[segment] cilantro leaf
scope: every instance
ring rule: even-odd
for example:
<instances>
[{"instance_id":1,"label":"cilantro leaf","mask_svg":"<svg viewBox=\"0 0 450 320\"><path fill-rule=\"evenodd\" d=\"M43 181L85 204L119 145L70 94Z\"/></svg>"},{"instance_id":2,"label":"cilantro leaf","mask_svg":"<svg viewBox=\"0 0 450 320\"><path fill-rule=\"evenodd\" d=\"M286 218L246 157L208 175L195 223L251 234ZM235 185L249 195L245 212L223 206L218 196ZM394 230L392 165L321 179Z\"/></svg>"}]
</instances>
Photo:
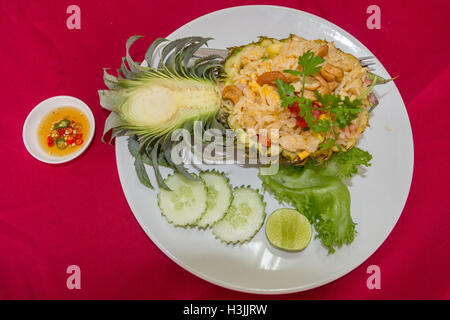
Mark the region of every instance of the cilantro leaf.
<instances>
[{"instance_id":1,"label":"cilantro leaf","mask_svg":"<svg viewBox=\"0 0 450 320\"><path fill-rule=\"evenodd\" d=\"M295 88L291 85L285 82L280 79L276 79L276 83L279 95L280 95L281 101L281 106L282 108L286 108L292 105L298 98L295 94Z\"/></svg>"},{"instance_id":2,"label":"cilantro leaf","mask_svg":"<svg viewBox=\"0 0 450 320\"><path fill-rule=\"evenodd\" d=\"M294 87L280 79L276 79L276 83L281 101L281 108L292 107L295 103L298 107L298 116L304 119L310 129L315 132L334 135L334 139L328 139L321 147L322 151L328 149L336 145L341 151L341 146L335 142L340 134L334 129L342 129L351 124L352 121L358 117L359 113L363 110L360 106L362 105L361 99L355 99L351 101L349 97L342 98L340 95L332 94L321 94L317 91L314 92L318 104L314 103L314 106L312 100L304 97L306 77L312 75L321 69L320 64L324 62L323 58L314 54L313 52L308 51L298 58L298 63L302 70L284 70L284 72L296 76L301 76L302 86L300 97L296 95ZM329 117L324 119L317 119L313 114L313 110L319 110L329 115Z\"/></svg>"},{"instance_id":3,"label":"cilantro leaf","mask_svg":"<svg viewBox=\"0 0 450 320\"><path fill-rule=\"evenodd\" d=\"M336 140L332 138L329 138L324 141L324 142L320 144L320 150L327 150L331 148L336 145Z\"/></svg>"},{"instance_id":4,"label":"cilantro leaf","mask_svg":"<svg viewBox=\"0 0 450 320\"><path fill-rule=\"evenodd\" d=\"M278 78L275 80L278 90L278 92L281 98L283 98L287 96L291 96L294 94L295 88L291 85L290 84L285 82Z\"/></svg>"},{"instance_id":5,"label":"cilantro leaf","mask_svg":"<svg viewBox=\"0 0 450 320\"><path fill-rule=\"evenodd\" d=\"M303 98L305 88L306 78L308 76L312 75L317 72L320 71L321 67L320 64L324 62L323 58L319 56L317 56L312 52L308 50L301 56L299 56L298 61L298 65L299 65L301 69L302 81L302 86L301 95Z\"/></svg>"},{"instance_id":6,"label":"cilantro leaf","mask_svg":"<svg viewBox=\"0 0 450 320\"><path fill-rule=\"evenodd\" d=\"M314 119L312 115L311 108L312 110L312 102L311 100L304 97L298 97L297 101L299 106L299 115L305 119L308 124Z\"/></svg>"},{"instance_id":7,"label":"cilantro leaf","mask_svg":"<svg viewBox=\"0 0 450 320\"><path fill-rule=\"evenodd\" d=\"M319 120L315 120L310 127L314 132L321 133L319 132L325 133L329 132L331 130L333 123L330 119L321 119Z\"/></svg>"},{"instance_id":8,"label":"cilantro leaf","mask_svg":"<svg viewBox=\"0 0 450 320\"><path fill-rule=\"evenodd\" d=\"M331 110L336 116L335 122L340 129L342 129L350 124L355 119L358 117L359 113L363 111L359 106L362 104L360 100L356 99L351 102L347 95L344 100L341 100L342 103L333 106Z\"/></svg>"},{"instance_id":9,"label":"cilantro leaf","mask_svg":"<svg viewBox=\"0 0 450 320\"><path fill-rule=\"evenodd\" d=\"M314 93L318 102L320 102L324 108L327 108L340 103L341 101L341 97L338 95L330 94L326 94L322 95L317 91L314 92Z\"/></svg>"},{"instance_id":10,"label":"cilantro leaf","mask_svg":"<svg viewBox=\"0 0 450 320\"><path fill-rule=\"evenodd\" d=\"M302 72L298 70L293 70L287 69L282 72L288 73L295 76L299 76L303 74Z\"/></svg>"},{"instance_id":11,"label":"cilantro leaf","mask_svg":"<svg viewBox=\"0 0 450 320\"><path fill-rule=\"evenodd\" d=\"M329 94L321 95L319 92L315 91L316 100L321 103L324 109L334 115L334 119L333 124L339 127L339 129L342 129L350 124L355 119L356 119L360 112L362 112L362 108L360 107L362 104L361 100L357 99L351 101L347 95L344 99L339 95Z\"/></svg>"},{"instance_id":12,"label":"cilantro leaf","mask_svg":"<svg viewBox=\"0 0 450 320\"><path fill-rule=\"evenodd\" d=\"M298 63L301 67L303 71L303 76L308 76L312 75L317 72L320 71L321 67L320 64L324 62L323 58L319 56L316 56L313 52L308 50L303 55L298 57Z\"/></svg>"}]
</instances>

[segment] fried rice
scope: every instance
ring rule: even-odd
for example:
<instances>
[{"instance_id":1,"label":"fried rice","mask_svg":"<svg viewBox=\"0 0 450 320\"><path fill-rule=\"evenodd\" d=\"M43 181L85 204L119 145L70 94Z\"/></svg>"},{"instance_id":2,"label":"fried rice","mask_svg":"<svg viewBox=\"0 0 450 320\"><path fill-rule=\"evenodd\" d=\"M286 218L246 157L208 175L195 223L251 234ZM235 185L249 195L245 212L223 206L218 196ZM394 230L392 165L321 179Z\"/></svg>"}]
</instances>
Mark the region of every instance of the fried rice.
<instances>
[{"instance_id":1,"label":"fried rice","mask_svg":"<svg viewBox=\"0 0 450 320\"><path fill-rule=\"evenodd\" d=\"M277 50L275 55L267 57L267 48L259 44L252 44L244 47L241 52L241 62L240 69L230 80L229 85L233 85L242 92L234 104L229 120L230 127L243 129L250 135L256 135L262 130L275 130L277 135L271 135L272 143L278 143L282 149L295 154L304 155L303 158L318 151L320 143L327 137L298 126L296 115L287 108L281 108L281 100L276 87L272 84L258 82L258 77L266 73L277 71L282 72L287 69L298 69L298 57L308 51L317 52L323 49L327 50L322 66L330 65L343 74L341 78L329 81L319 74L307 78L307 84L304 96L314 101L315 97L312 89L323 84L328 87L327 93L339 94L343 97L348 97L352 100L356 98L367 89L366 70L356 58L337 49L335 45L322 40L306 40L294 35L287 39L279 40L271 39ZM369 103L365 97L362 101L364 111L346 127L340 131L337 142L346 149L353 146L364 130L367 123ZM290 83L297 93L301 91L302 80L298 78Z\"/></svg>"}]
</instances>

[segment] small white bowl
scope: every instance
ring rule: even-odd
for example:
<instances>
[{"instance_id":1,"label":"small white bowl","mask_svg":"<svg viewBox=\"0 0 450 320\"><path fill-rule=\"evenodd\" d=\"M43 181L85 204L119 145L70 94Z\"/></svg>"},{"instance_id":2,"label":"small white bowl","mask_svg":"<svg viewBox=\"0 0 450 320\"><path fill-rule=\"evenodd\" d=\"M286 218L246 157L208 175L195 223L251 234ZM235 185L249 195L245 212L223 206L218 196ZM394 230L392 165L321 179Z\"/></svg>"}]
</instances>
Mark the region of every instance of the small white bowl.
<instances>
[{"instance_id":1,"label":"small white bowl","mask_svg":"<svg viewBox=\"0 0 450 320\"><path fill-rule=\"evenodd\" d=\"M77 98L69 96L55 96L41 102L30 112L25 121L23 128L23 140L26 148L32 156L41 161L46 163L55 164L67 162L77 157L84 152L91 142L93 138L95 130L95 121L91 110L85 103ZM41 121L49 112L63 106L70 106L80 110L87 116L90 126L90 130L89 135L85 142L84 146L75 152L68 155L59 157L50 155L41 147L38 138L38 129Z\"/></svg>"}]
</instances>

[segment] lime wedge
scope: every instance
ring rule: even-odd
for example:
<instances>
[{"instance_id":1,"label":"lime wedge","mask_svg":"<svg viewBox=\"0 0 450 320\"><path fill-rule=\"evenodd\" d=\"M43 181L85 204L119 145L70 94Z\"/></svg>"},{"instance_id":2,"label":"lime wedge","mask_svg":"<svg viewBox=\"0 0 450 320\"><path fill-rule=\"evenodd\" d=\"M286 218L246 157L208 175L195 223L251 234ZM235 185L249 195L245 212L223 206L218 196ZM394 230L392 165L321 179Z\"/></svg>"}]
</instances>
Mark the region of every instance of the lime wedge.
<instances>
[{"instance_id":1,"label":"lime wedge","mask_svg":"<svg viewBox=\"0 0 450 320\"><path fill-rule=\"evenodd\" d=\"M306 217L294 209L283 208L274 211L269 217L266 223L266 235L270 243L274 246L281 249L289 251L299 251L304 249L309 244L312 234L312 228L310 223Z\"/></svg>"}]
</instances>

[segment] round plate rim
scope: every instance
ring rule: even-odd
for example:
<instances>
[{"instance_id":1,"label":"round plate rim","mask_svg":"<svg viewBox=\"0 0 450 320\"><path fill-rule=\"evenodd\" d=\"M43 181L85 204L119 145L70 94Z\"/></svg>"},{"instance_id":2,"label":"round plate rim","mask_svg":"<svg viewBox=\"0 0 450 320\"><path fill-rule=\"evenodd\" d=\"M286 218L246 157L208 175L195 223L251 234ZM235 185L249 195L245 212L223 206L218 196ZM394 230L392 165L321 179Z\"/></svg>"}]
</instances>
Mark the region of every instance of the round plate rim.
<instances>
[{"instance_id":1,"label":"round plate rim","mask_svg":"<svg viewBox=\"0 0 450 320\"><path fill-rule=\"evenodd\" d=\"M402 210L388 232L384 240L369 254L365 257L357 264L337 271L321 281L317 281L308 285L304 285L286 288L263 289L255 288L251 288L230 283L216 279L199 271L180 260L169 251L156 239L138 215L134 214L135 209L133 203L130 201L126 191L123 187L123 179L126 179L120 174L119 165L118 149L116 146L116 162L118 169L119 176L124 194L136 220L149 238L164 254L181 267L189 272L206 281L225 288L241 292L264 295L273 295L295 293L304 291L319 287L332 282L346 275L357 268L373 255L387 239L396 225L403 211L411 189L414 167L414 144L410 119L405 104L397 87L394 83L395 89L399 94L408 122L408 133L410 137L411 160L411 164L409 171L408 191L404 200L401 206ZM379 63L384 71L388 73L382 64L370 50L355 37L344 29L325 19L305 11L287 7L272 5L246 5L242 6L235 6L222 9L208 13L190 21L182 26L178 28L166 37L169 39L176 33L181 31L200 20L210 15L221 14L227 11L238 10L242 8L273 8L295 12L300 12L313 18L318 19L337 28L361 47L367 50ZM125 137L118 137L119 141Z\"/></svg>"}]
</instances>

